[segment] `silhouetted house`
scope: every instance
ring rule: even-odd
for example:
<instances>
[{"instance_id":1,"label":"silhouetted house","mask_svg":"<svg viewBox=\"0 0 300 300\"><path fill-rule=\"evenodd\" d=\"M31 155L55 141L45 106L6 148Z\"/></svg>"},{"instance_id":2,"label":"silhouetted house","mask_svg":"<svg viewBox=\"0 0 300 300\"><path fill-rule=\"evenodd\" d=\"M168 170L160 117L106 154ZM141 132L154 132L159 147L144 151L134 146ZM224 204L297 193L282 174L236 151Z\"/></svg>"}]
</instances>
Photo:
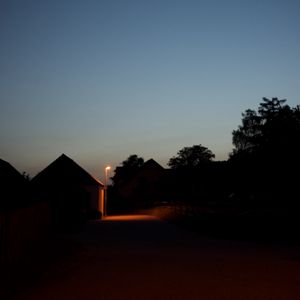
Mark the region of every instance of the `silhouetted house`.
<instances>
[{"instance_id":1,"label":"silhouetted house","mask_svg":"<svg viewBox=\"0 0 300 300\"><path fill-rule=\"evenodd\" d=\"M0 211L17 208L26 205L27 187L27 183L24 177L9 163L1 159L0 160Z\"/></svg>"},{"instance_id":2,"label":"silhouetted house","mask_svg":"<svg viewBox=\"0 0 300 300\"><path fill-rule=\"evenodd\" d=\"M104 196L104 185L98 180L92 176L80 166L67 156L63 154L54 161L31 180L32 188L38 192L40 197L46 197L49 201L51 205L55 220L60 223L62 222L84 218L99 217L103 214Z\"/></svg>"},{"instance_id":3,"label":"silhouetted house","mask_svg":"<svg viewBox=\"0 0 300 300\"><path fill-rule=\"evenodd\" d=\"M232 184L232 177L227 162L214 162L206 163L196 168L189 168L165 169L151 158L140 167L118 167L114 179L114 184L113 189L118 203L121 207L123 203L134 208L142 208L158 204L174 203L205 207L219 205L226 202L233 189Z\"/></svg>"},{"instance_id":4,"label":"silhouetted house","mask_svg":"<svg viewBox=\"0 0 300 300\"><path fill-rule=\"evenodd\" d=\"M153 159L149 159L140 167L117 167L116 172L114 183L115 183L114 187L115 191L117 197L122 198L124 202L130 206L137 207L146 207L160 200L161 196L161 187L162 179L165 175L165 169Z\"/></svg>"}]
</instances>

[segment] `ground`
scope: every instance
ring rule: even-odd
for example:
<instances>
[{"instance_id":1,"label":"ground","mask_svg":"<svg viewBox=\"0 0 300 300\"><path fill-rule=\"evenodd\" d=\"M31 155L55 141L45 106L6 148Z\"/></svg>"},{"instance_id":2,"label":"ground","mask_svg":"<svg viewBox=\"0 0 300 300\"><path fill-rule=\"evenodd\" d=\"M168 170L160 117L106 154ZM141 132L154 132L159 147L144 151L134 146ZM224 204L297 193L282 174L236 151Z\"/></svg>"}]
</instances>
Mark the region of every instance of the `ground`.
<instances>
[{"instance_id":1,"label":"ground","mask_svg":"<svg viewBox=\"0 0 300 300\"><path fill-rule=\"evenodd\" d=\"M23 281L18 280L13 292L6 298L18 300L103 299L107 300L114 299L175 299L228 299L233 300L238 299L289 300L300 299L300 248L296 246L273 245L269 244L232 241L205 237L185 230L152 216L136 215L107 217L104 221L91 221L80 231L61 235L42 257L48 258L48 263L41 259L39 264L32 265L31 270L23 270Z\"/></svg>"}]
</instances>

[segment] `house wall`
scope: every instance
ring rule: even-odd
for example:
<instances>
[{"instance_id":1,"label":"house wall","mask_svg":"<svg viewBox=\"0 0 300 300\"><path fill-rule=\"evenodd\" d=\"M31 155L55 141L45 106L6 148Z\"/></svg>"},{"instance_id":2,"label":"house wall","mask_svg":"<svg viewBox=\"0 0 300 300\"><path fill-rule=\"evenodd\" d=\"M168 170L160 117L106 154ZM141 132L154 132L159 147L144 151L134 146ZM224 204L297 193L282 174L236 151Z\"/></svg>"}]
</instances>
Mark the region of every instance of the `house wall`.
<instances>
[{"instance_id":1,"label":"house wall","mask_svg":"<svg viewBox=\"0 0 300 300\"><path fill-rule=\"evenodd\" d=\"M85 188L89 194L90 198L90 210L93 212L100 212L102 216L103 215L104 205L104 189L97 186L86 186Z\"/></svg>"},{"instance_id":2,"label":"house wall","mask_svg":"<svg viewBox=\"0 0 300 300\"><path fill-rule=\"evenodd\" d=\"M7 212L0 213L0 271L3 266L10 265L17 263L27 255L34 252L39 246L39 242L47 237L52 223L50 207L48 202L40 202L31 206Z\"/></svg>"},{"instance_id":3,"label":"house wall","mask_svg":"<svg viewBox=\"0 0 300 300\"><path fill-rule=\"evenodd\" d=\"M127 183L117 187L117 194L126 199L130 199L132 200L136 199L141 205L144 200L148 203L152 202L157 201L159 196L161 195L161 191L158 190L158 185L165 173L165 169L145 169L140 172L130 180L126 182Z\"/></svg>"},{"instance_id":4,"label":"house wall","mask_svg":"<svg viewBox=\"0 0 300 300\"><path fill-rule=\"evenodd\" d=\"M104 189L99 189L98 203L99 211L101 212L101 216L105 215L104 214Z\"/></svg>"}]
</instances>

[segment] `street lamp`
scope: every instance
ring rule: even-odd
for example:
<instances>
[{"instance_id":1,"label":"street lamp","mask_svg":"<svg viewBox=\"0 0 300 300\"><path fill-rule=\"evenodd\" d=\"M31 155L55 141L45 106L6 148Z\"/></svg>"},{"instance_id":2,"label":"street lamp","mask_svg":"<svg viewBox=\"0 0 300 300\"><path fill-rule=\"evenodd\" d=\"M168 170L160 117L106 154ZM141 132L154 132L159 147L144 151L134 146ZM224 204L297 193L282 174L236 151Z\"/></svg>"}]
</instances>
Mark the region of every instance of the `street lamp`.
<instances>
[{"instance_id":1,"label":"street lamp","mask_svg":"<svg viewBox=\"0 0 300 300\"><path fill-rule=\"evenodd\" d=\"M105 177L104 192L104 205L103 216L106 216L107 214L107 192L108 176L108 172L111 168L112 167L108 166L106 167L105 168Z\"/></svg>"}]
</instances>

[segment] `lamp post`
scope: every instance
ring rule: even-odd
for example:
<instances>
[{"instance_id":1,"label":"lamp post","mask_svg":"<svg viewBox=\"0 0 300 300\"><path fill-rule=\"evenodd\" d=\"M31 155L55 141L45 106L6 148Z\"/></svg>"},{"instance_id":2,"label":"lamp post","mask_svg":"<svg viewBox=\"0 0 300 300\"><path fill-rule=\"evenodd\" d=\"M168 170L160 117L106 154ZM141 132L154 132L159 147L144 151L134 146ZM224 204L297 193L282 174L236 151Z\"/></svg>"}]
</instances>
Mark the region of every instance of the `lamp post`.
<instances>
[{"instance_id":1,"label":"lamp post","mask_svg":"<svg viewBox=\"0 0 300 300\"><path fill-rule=\"evenodd\" d=\"M104 204L103 215L106 216L107 214L107 190L108 176L108 172L111 168L112 167L108 166L106 167L105 168L105 177L104 192Z\"/></svg>"}]
</instances>

